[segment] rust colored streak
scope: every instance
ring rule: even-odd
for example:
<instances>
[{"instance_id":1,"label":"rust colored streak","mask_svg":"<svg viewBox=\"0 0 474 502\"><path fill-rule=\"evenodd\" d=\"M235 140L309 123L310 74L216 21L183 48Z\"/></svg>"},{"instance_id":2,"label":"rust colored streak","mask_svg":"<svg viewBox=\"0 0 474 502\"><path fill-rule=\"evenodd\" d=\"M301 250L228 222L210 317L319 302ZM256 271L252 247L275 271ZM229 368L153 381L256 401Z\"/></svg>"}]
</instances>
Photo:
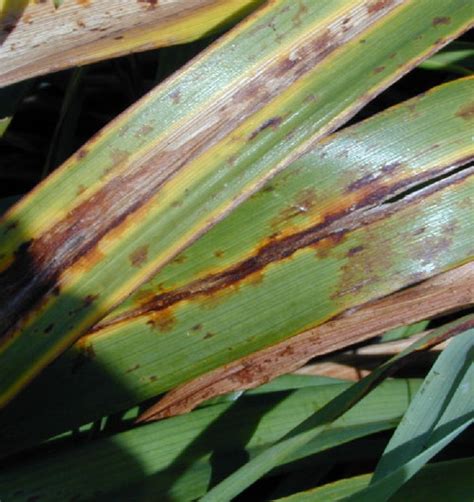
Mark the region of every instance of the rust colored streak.
<instances>
[{"instance_id":1,"label":"rust colored streak","mask_svg":"<svg viewBox=\"0 0 474 502\"><path fill-rule=\"evenodd\" d=\"M459 310L474 304L474 261L463 266L440 275L407 289L363 306L355 311L353 309L322 325L297 335L287 340L235 361L201 376L174 389L139 418L139 422L155 420L188 412L207 399L233 391L253 388L284 374L297 370L313 357L333 352L379 335L388 330L442 314ZM474 319L471 318L455 326L439 337L420 349L428 349L466 330L474 327Z\"/></svg>"},{"instance_id":2,"label":"rust colored streak","mask_svg":"<svg viewBox=\"0 0 474 502\"><path fill-rule=\"evenodd\" d=\"M90 332L94 332L111 325L144 315L150 315L169 308L176 304L199 297L208 297L237 285L245 280L257 284L263 280L263 270L271 264L289 258L298 251L308 247L315 247L320 257L324 258L328 251L343 241L347 232L387 217L399 210L407 203L402 201L385 206L379 211L368 214L366 210L379 204L397 193L404 187L413 185L413 179L399 181L391 186L374 186L370 192L361 197L357 203L328 215L319 223L294 234L272 240L260 247L254 255L220 272L212 274L175 290L162 293L148 300L139 307L124 313L106 322L97 324ZM425 188L417 196L413 195L409 202L414 202L421 197L426 197L450 185L461 183L473 174L472 170L468 170L451 178L447 178L430 187ZM354 255L363 249L353 248ZM431 173L431 177L436 176L439 170ZM427 176L425 172L423 179L418 181L424 181ZM251 279L255 275L255 280Z\"/></svg>"}]
</instances>

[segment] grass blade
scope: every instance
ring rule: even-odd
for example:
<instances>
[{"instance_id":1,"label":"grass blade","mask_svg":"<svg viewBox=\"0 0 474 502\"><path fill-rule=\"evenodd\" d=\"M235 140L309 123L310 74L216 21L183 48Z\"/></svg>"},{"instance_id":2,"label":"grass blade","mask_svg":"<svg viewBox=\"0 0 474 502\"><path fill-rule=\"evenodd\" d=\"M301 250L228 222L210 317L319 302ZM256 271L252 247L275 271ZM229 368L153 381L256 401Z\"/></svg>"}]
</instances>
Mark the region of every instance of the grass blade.
<instances>
[{"instance_id":1,"label":"grass blade","mask_svg":"<svg viewBox=\"0 0 474 502\"><path fill-rule=\"evenodd\" d=\"M402 359L421 347L438 343L442 339L466 332L465 336L471 336L474 332L474 317L470 316L427 335L401 353L382 365L369 375L349 388L283 438L263 452L209 491L201 500L206 502L230 500L256 481L278 463L282 462L294 451L301 447L307 442L314 439L324 431L328 423L341 416L365 395L399 363ZM430 450L419 458L414 459L414 463L422 465L426 462L425 458L430 458L454 437L464 430L470 422L465 422L432 446Z\"/></svg>"}]
</instances>

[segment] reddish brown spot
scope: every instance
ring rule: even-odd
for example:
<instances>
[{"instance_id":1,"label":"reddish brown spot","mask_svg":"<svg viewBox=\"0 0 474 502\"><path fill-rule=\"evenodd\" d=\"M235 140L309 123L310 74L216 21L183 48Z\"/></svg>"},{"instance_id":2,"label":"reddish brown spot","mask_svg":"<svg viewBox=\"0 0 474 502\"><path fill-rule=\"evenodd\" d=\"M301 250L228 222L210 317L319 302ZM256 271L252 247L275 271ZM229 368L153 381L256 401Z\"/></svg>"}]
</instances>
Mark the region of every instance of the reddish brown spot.
<instances>
[{"instance_id":1,"label":"reddish brown spot","mask_svg":"<svg viewBox=\"0 0 474 502\"><path fill-rule=\"evenodd\" d=\"M145 124L138 130L135 136L137 137L144 136L145 136L151 133L154 129L153 127L147 124Z\"/></svg>"},{"instance_id":2,"label":"reddish brown spot","mask_svg":"<svg viewBox=\"0 0 474 502\"><path fill-rule=\"evenodd\" d=\"M316 255L319 260L319 258L323 259L327 257L331 252L334 248L336 246L342 242L345 238L345 231L340 231L330 235L328 237L324 238L317 242L313 246L317 251Z\"/></svg>"},{"instance_id":3,"label":"reddish brown spot","mask_svg":"<svg viewBox=\"0 0 474 502\"><path fill-rule=\"evenodd\" d=\"M83 300L83 306L89 306L98 299L100 295L98 294L89 294L91 295L87 295Z\"/></svg>"},{"instance_id":4,"label":"reddish brown spot","mask_svg":"<svg viewBox=\"0 0 474 502\"><path fill-rule=\"evenodd\" d=\"M379 66L375 68L374 67L373 73L376 74L383 72L385 70L385 66Z\"/></svg>"},{"instance_id":5,"label":"reddish brown spot","mask_svg":"<svg viewBox=\"0 0 474 502\"><path fill-rule=\"evenodd\" d=\"M90 5L90 0L76 0L76 3L84 7L86 7Z\"/></svg>"},{"instance_id":6,"label":"reddish brown spot","mask_svg":"<svg viewBox=\"0 0 474 502\"><path fill-rule=\"evenodd\" d=\"M130 262L132 266L136 267L140 267L147 259L148 255L148 246L144 245L135 250L129 257Z\"/></svg>"},{"instance_id":7,"label":"reddish brown spot","mask_svg":"<svg viewBox=\"0 0 474 502\"><path fill-rule=\"evenodd\" d=\"M276 130L281 123L283 118L279 117L274 117L270 119L269 119L265 122L250 134L249 140L251 141L258 135L263 131L269 128Z\"/></svg>"},{"instance_id":8,"label":"reddish brown spot","mask_svg":"<svg viewBox=\"0 0 474 502\"><path fill-rule=\"evenodd\" d=\"M163 310L155 312L150 312L150 318L147 322L152 328L157 329L164 332L172 329L176 322L176 320L171 310L168 308Z\"/></svg>"},{"instance_id":9,"label":"reddish brown spot","mask_svg":"<svg viewBox=\"0 0 474 502\"><path fill-rule=\"evenodd\" d=\"M394 1L395 0L378 0L376 1L371 3L367 8L367 12L370 14L374 14L393 5Z\"/></svg>"},{"instance_id":10,"label":"reddish brown spot","mask_svg":"<svg viewBox=\"0 0 474 502\"><path fill-rule=\"evenodd\" d=\"M139 2L137 3L142 3L146 4L151 8L155 8L158 4L158 0L136 0Z\"/></svg>"},{"instance_id":11,"label":"reddish brown spot","mask_svg":"<svg viewBox=\"0 0 474 502\"><path fill-rule=\"evenodd\" d=\"M88 153L88 150L85 148L81 148L76 154L77 159L80 160L84 158Z\"/></svg>"},{"instance_id":12,"label":"reddish brown spot","mask_svg":"<svg viewBox=\"0 0 474 502\"><path fill-rule=\"evenodd\" d=\"M449 17L435 17L432 22L432 24L434 27L442 25L449 25L451 22L451 18Z\"/></svg>"},{"instance_id":13,"label":"reddish brown spot","mask_svg":"<svg viewBox=\"0 0 474 502\"><path fill-rule=\"evenodd\" d=\"M465 105L458 109L457 113L456 111L456 116L457 116L465 120L472 120L474 117L474 102L472 102Z\"/></svg>"},{"instance_id":14,"label":"reddish brown spot","mask_svg":"<svg viewBox=\"0 0 474 502\"><path fill-rule=\"evenodd\" d=\"M215 252L213 253L216 258L220 258L224 256L224 251L220 250L215 250L217 251L213 251Z\"/></svg>"},{"instance_id":15,"label":"reddish brown spot","mask_svg":"<svg viewBox=\"0 0 474 502\"><path fill-rule=\"evenodd\" d=\"M76 194L79 196L83 194L86 189L87 188L83 185L79 185L77 189Z\"/></svg>"}]
</instances>

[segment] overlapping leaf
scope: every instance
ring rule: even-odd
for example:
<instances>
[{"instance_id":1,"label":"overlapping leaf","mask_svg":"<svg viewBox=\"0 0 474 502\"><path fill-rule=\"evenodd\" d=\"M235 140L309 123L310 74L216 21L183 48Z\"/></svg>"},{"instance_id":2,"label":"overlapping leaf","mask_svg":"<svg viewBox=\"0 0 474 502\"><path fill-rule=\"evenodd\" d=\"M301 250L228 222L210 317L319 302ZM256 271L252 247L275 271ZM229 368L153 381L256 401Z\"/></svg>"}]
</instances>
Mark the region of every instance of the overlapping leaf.
<instances>
[{"instance_id":1,"label":"overlapping leaf","mask_svg":"<svg viewBox=\"0 0 474 502\"><path fill-rule=\"evenodd\" d=\"M469 123L463 112L472 90L473 79L462 79L395 108L332 137L298 161L160 273L135 296L111 315L95 332L84 338L3 414L1 428L3 452L30 441L32 436L52 435L142 401L210 369L320 323L346 309L391 292L471 259L474 253L472 238L473 176L469 168L401 201L368 210L401 192L468 162L473 153ZM393 242L403 242L404 246L392 246ZM35 428L26 425L34 418ZM426 123L437 127L427 129Z\"/></svg>"},{"instance_id":2,"label":"overlapping leaf","mask_svg":"<svg viewBox=\"0 0 474 502\"><path fill-rule=\"evenodd\" d=\"M0 401L4 406L48 363L145 280L261 186L265 180L289 165L302 151L354 114L363 104L420 61L468 28L472 20L469 2L458 0L327 1L323 2L276 0L241 24L195 62L147 96L103 131L41 186L6 215L0 226L2 241L0 256L3 333L1 341ZM447 202L452 193L449 189L439 196ZM452 254L452 265L460 258Z\"/></svg>"},{"instance_id":3,"label":"overlapping leaf","mask_svg":"<svg viewBox=\"0 0 474 502\"><path fill-rule=\"evenodd\" d=\"M206 407L189 415L150 425L91 442L79 450L70 448L38 461L32 460L3 471L0 475L0 491L7 501L23 500L29 497L39 497L45 501L64 500L80 496L86 499L99 492L116 500L146 500L145 494L159 494L162 499L191 500L204 494L215 470L219 469L224 472L240 464L248 454L252 457L268 444L280 437L349 386L345 382L320 385L315 377L305 377L304 388L290 392L289 388L293 387L292 378L272 388L260 389L254 394L250 392L234 403L220 404ZM316 441L307 444L288 460L293 461L373 433L395 427L419 385L419 381L398 380L386 383L352 410L344 419L338 422Z\"/></svg>"},{"instance_id":4,"label":"overlapping leaf","mask_svg":"<svg viewBox=\"0 0 474 502\"><path fill-rule=\"evenodd\" d=\"M149 0L134 2L123 0L92 1L86 0L68 0L57 2L50 0L40 2L25 0L1 0L0 5L0 87L24 79L74 66L81 65L137 51L189 42L210 33L239 18L258 6L264 0L175 0L164 2Z\"/></svg>"}]
</instances>

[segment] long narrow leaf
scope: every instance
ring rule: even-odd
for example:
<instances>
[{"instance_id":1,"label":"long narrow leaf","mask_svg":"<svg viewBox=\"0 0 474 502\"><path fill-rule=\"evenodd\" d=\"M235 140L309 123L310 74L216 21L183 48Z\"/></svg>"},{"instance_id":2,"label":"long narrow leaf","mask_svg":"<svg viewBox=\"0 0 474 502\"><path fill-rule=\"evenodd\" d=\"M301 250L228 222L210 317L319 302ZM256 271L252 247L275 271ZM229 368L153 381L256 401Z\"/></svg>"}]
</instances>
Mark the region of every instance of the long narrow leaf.
<instances>
[{"instance_id":1,"label":"long narrow leaf","mask_svg":"<svg viewBox=\"0 0 474 502\"><path fill-rule=\"evenodd\" d=\"M442 462L425 466L414 478L409 481L391 498L391 502L425 502L429 500L454 500L458 502L471 502L474 489L474 478L472 474L474 470L474 457L464 459ZM347 497L359 490L365 488L370 481L372 475L368 474L335 482L309 491L278 499L281 502L333 502L341 500L347 500Z\"/></svg>"},{"instance_id":2,"label":"long narrow leaf","mask_svg":"<svg viewBox=\"0 0 474 502\"><path fill-rule=\"evenodd\" d=\"M401 353L379 367L372 373L346 390L290 433L243 466L211 490L202 498L203 502L217 501L222 502L230 500L237 495L271 469L278 463L282 462L294 451L301 447L307 442L316 438L325 430L329 423L342 415L365 395L402 359L418 348L439 342L439 340L465 332L467 336L472 336L474 332L474 316L469 316L427 335ZM425 457L429 458L449 441L467 427L469 422L465 421L453 431L433 445L431 449L421 456L414 459L414 463L426 464ZM401 474L397 471L396 475Z\"/></svg>"},{"instance_id":3,"label":"long narrow leaf","mask_svg":"<svg viewBox=\"0 0 474 502\"><path fill-rule=\"evenodd\" d=\"M35 76L130 53L160 47L188 42L204 36L241 17L263 2L263 0L176 0L161 2L150 0L132 2L124 0L90 1L65 0L55 5L53 1L40 2L25 0L1 0L0 5L0 86Z\"/></svg>"},{"instance_id":4,"label":"long narrow leaf","mask_svg":"<svg viewBox=\"0 0 474 502\"><path fill-rule=\"evenodd\" d=\"M24 442L18 437L44 433L55 434L131 406L213 368L316 325L345 310L467 261L472 254L471 175L463 182L448 178L449 187L434 186L435 191L386 205L376 212L362 211L436 175L446 173L469 160L473 153L469 122L459 114L472 91L473 79L466 79L440 88L336 135L297 162L159 274L133 298L104 321L102 329L84 338L1 416L2 451ZM212 288L179 302L181 292L193 290L186 284L211 285L214 278L225 280L215 293ZM254 257L260 251L268 266L263 268ZM250 272L230 281L234 269ZM393 139L383 155L378 146L387 142L387 138ZM403 241L404 247L387 246L387 242ZM160 304L166 297L176 305ZM35 428L26 425L34 415ZM352 148L355 159L345 157ZM367 263L371 268L371 282L367 275ZM438 127L426 129L435 122Z\"/></svg>"},{"instance_id":5,"label":"long narrow leaf","mask_svg":"<svg viewBox=\"0 0 474 502\"><path fill-rule=\"evenodd\" d=\"M214 471L232 468L242 462L247 455L253 457L265 446L277 439L347 388L348 384L315 385L291 392L276 392L243 396L235 403L220 404L201 409L189 415L149 425L89 443L81 448L63 449L44 458L28 460L23 457L22 462L0 473L0 492L6 501L21 500L36 496L45 501L68 500L79 495L86 499L97 492L117 500L142 500L144 492L159 494L159 499L191 500L204 494ZM293 461L369 434L395 427L417 389L419 381L388 381L357 406L316 441L309 443L289 459Z\"/></svg>"},{"instance_id":6,"label":"long narrow leaf","mask_svg":"<svg viewBox=\"0 0 474 502\"><path fill-rule=\"evenodd\" d=\"M0 405L4 406L53 359L150 276L298 156L304 150L346 120L385 87L469 27L472 22L470 4L464 0L358 0L304 1L276 0L241 24L192 64L144 98L77 153L26 199L6 214L1 224L0 277L2 323L0 381Z\"/></svg>"}]
</instances>

